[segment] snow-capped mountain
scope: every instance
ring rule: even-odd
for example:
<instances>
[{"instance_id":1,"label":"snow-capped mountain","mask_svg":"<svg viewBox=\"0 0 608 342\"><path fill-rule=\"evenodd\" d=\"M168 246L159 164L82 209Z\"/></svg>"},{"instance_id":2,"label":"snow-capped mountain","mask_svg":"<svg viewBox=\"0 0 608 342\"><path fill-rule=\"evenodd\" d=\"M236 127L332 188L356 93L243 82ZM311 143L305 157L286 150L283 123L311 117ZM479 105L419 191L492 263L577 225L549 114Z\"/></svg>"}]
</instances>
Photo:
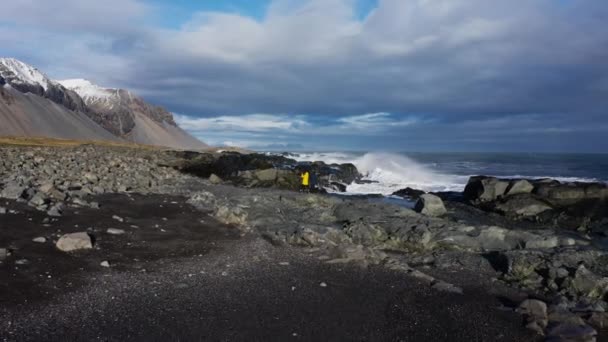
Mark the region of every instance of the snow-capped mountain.
<instances>
[{"instance_id":1,"label":"snow-capped mountain","mask_svg":"<svg viewBox=\"0 0 608 342\"><path fill-rule=\"evenodd\" d=\"M0 123L0 135L34 135L76 139L128 140L137 143L171 147L183 149L195 149L207 147L206 145L177 126L171 113L162 108L146 103L143 99L124 89L104 88L82 79L59 81L52 80L36 68L13 58L0 58ZM62 124L70 129L61 130Z\"/></svg>"},{"instance_id":2,"label":"snow-capped mountain","mask_svg":"<svg viewBox=\"0 0 608 342\"><path fill-rule=\"evenodd\" d=\"M15 87L27 86L28 87L41 87L43 91L48 90L49 85L54 83L45 75L37 69L20 61L13 58L0 58L0 74L7 82Z\"/></svg>"},{"instance_id":3,"label":"snow-capped mountain","mask_svg":"<svg viewBox=\"0 0 608 342\"><path fill-rule=\"evenodd\" d=\"M185 146L189 148L200 148L205 147L202 143L178 127L174 120L173 115L163 108L146 103L143 99L127 90L112 88L105 88L83 79L72 79L59 81L63 86L78 93L83 99L92 113L91 118L110 132L127 140L147 144L160 144L170 146Z\"/></svg>"},{"instance_id":4,"label":"snow-capped mountain","mask_svg":"<svg viewBox=\"0 0 608 342\"><path fill-rule=\"evenodd\" d=\"M80 111L86 111L86 106L83 100L74 92L67 89L58 83L52 80L36 68L13 58L0 58L0 77L13 88L22 93L29 93L44 97L71 110Z\"/></svg>"}]
</instances>

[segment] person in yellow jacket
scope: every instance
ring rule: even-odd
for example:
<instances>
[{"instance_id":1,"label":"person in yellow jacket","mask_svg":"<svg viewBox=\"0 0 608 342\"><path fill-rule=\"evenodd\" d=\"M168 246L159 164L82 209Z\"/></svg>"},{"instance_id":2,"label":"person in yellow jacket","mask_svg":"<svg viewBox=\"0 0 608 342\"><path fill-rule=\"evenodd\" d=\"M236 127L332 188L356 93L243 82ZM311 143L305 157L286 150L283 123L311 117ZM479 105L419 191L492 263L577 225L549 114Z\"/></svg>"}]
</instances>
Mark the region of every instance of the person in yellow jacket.
<instances>
[{"instance_id":1,"label":"person in yellow jacket","mask_svg":"<svg viewBox=\"0 0 608 342\"><path fill-rule=\"evenodd\" d=\"M310 182L309 184L310 175L308 171L304 171L300 176L301 180L301 187L300 191L304 191L309 192L310 190Z\"/></svg>"}]
</instances>

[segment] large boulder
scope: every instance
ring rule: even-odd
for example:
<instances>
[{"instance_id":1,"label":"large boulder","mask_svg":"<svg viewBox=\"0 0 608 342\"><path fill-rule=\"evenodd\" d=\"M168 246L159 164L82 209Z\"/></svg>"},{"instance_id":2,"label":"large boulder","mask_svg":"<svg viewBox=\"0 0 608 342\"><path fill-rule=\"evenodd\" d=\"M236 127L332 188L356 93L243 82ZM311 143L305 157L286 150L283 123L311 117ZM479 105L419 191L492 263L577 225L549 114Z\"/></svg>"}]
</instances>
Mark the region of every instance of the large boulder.
<instances>
[{"instance_id":1,"label":"large boulder","mask_svg":"<svg viewBox=\"0 0 608 342\"><path fill-rule=\"evenodd\" d=\"M430 194L422 194L419 198L415 206L415 211L428 216L439 216L446 215L447 211L442 200L437 196Z\"/></svg>"},{"instance_id":2,"label":"large boulder","mask_svg":"<svg viewBox=\"0 0 608 342\"><path fill-rule=\"evenodd\" d=\"M520 194L527 194L531 193L534 189L534 185L532 185L528 180L522 179L518 179L520 180L512 180L509 185L505 193L506 196L510 196Z\"/></svg>"},{"instance_id":3,"label":"large boulder","mask_svg":"<svg viewBox=\"0 0 608 342\"><path fill-rule=\"evenodd\" d=\"M4 186L4 187L0 193L0 197L10 199L18 199L22 197L26 190L26 187L20 186L19 184L15 183L9 183Z\"/></svg>"},{"instance_id":4,"label":"large boulder","mask_svg":"<svg viewBox=\"0 0 608 342\"><path fill-rule=\"evenodd\" d=\"M551 183L539 183L535 185L534 192L536 195L545 199L555 205L566 206L585 201L602 200L608 200L608 187L606 184L594 183L570 183L562 184L553 182Z\"/></svg>"},{"instance_id":5,"label":"large boulder","mask_svg":"<svg viewBox=\"0 0 608 342\"><path fill-rule=\"evenodd\" d=\"M506 215L528 217L535 216L543 212L554 209L550 205L543 201L536 198L529 194L522 194L524 193L509 197L495 204L495 210Z\"/></svg>"},{"instance_id":6,"label":"large boulder","mask_svg":"<svg viewBox=\"0 0 608 342\"><path fill-rule=\"evenodd\" d=\"M93 249L93 242L90 236L85 232L74 233L66 234L60 237L55 246L60 250L64 252L68 252L85 249Z\"/></svg>"},{"instance_id":7,"label":"large boulder","mask_svg":"<svg viewBox=\"0 0 608 342\"><path fill-rule=\"evenodd\" d=\"M488 202L493 201L504 195L510 183L509 181L502 180L492 177L476 176L470 178L464 190L464 195L466 199L472 202Z\"/></svg>"}]
</instances>

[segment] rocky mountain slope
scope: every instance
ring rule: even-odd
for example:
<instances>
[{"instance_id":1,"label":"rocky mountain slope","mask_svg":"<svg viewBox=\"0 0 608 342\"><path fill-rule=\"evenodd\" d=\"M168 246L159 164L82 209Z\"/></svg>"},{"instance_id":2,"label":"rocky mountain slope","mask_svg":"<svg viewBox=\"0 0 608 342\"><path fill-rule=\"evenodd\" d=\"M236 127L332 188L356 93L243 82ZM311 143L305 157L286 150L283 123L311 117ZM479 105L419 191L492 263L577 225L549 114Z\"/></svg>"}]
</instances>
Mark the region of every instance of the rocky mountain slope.
<instances>
[{"instance_id":1,"label":"rocky mountain slope","mask_svg":"<svg viewBox=\"0 0 608 342\"><path fill-rule=\"evenodd\" d=\"M163 146L181 149L198 149L208 147L177 126L171 113L162 108L148 104L141 98L126 90L103 88L84 80L70 80L59 82L52 80L39 70L18 60L10 58L0 58L0 118L7 124L0 128L0 135L25 136L44 136L48 137L90 140L100 140L129 141L136 143Z\"/></svg>"}]
</instances>

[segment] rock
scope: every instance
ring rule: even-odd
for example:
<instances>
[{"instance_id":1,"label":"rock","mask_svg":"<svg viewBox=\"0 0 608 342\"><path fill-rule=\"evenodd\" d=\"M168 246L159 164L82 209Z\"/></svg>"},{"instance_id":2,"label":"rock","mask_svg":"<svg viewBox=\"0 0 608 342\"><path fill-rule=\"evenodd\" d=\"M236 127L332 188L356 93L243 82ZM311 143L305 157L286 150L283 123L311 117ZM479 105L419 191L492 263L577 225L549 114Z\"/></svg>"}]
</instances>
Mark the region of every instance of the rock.
<instances>
[{"instance_id":1,"label":"rock","mask_svg":"<svg viewBox=\"0 0 608 342\"><path fill-rule=\"evenodd\" d=\"M99 177L92 173L88 172L84 174L84 177L89 183L94 184L99 182Z\"/></svg>"},{"instance_id":2,"label":"rock","mask_svg":"<svg viewBox=\"0 0 608 342\"><path fill-rule=\"evenodd\" d=\"M77 233L65 234L57 241L56 246L60 251L68 252L85 249L93 249L93 242L90 236L85 232L79 232Z\"/></svg>"},{"instance_id":3,"label":"rock","mask_svg":"<svg viewBox=\"0 0 608 342\"><path fill-rule=\"evenodd\" d=\"M47 215L54 217L59 217L62 215L64 207L63 203L59 202L52 206L51 206L47 212Z\"/></svg>"},{"instance_id":4,"label":"rock","mask_svg":"<svg viewBox=\"0 0 608 342\"><path fill-rule=\"evenodd\" d=\"M100 264L100 266L108 268L110 267L110 263L107 261L102 261Z\"/></svg>"},{"instance_id":5,"label":"rock","mask_svg":"<svg viewBox=\"0 0 608 342\"><path fill-rule=\"evenodd\" d=\"M463 294L463 292L462 288L461 288L449 283L441 281L439 281L432 285L433 290L434 289L443 292L447 292L459 294Z\"/></svg>"},{"instance_id":6,"label":"rock","mask_svg":"<svg viewBox=\"0 0 608 342\"><path fill-rule=\"evenodd\" d=\"M520 304L517 311L524 315L528 323L535 323L539 327L544 329L548 325L548 321L547 304L539 300L531 299L527 299ZM534 324L530 327L534 328Z\"/></svg>"},{"instance_id":7,"label":"rock","mask_svg":"<svg viewBox=\"0 0 608 342\"><path fill-rule=\"evenodd\" d=\"M336 192L340 192L342 193L347 191L347 185L342 183L336 182L330 182L328 186L328 190L332 190Z\"/></svg>"},{"instance_id":8,"label":"rock","mask_svg":"<svg viewBox=\"0 0 608 342\"><path fill-rule=\"evenodd\" d=\"M532 240L526 241L525 244L525 248L528 249L548 249L555 248L559 246L560 246L560 241L558 237L554 236L549 236L551 237L544 237Z\"/></svg>"},{"instance_id":9,"label":"rock","mask_svg":"<svg viewBox=\"0 0 608 342\"><path fill-rule=\"evenodd\" d=\"M596 342L597 331L591 327L587 325L577 325L566 323L559 324L551 325L546 329L546 341L555 342Z\"/></svg>"},{"instance_id":10,"label":"rock","mask_svg":"<svg viewBox=\"0 0 608 342\"><path fill-rule=\"evenodd\" d=\"M0 207L0 215L3 215L7 213L7 209L3 207Z\"/></svg>"},{"instance_id":11,"label":"rock","mask_svg":"<svg viewBox=\"0 0 608 342\"><path fill-rule=\"evenodd\" d=\"M534 185L532 185L529 181L524 179L519 179L521 180L514 180L510 181L509 185L505 192L505 196L510 196L520 194L530 194L534 189Z\"/></svg>"},{"instance_id":12,"label":"rock","mask_svg":"<svg viewBox=\"0 0 608 342\"><path fill-rule=\"evenodd\" d=\"M10 199L14 199L14 200L22 198L26 190L26 187L21 186L16 183L7 183L0 193L0 197Z\"/></svg>"},{"instance_id":13,"label":"rock","mask_svg":"<svg viewBox=\"0 0 608 342\"><path fill-rule=\"evenodd\" d=\"M37 237L32 240L32 241L38 243L44 243L46 242L46 238L44 237Z\"/></svg>"},{"instance_id":14,"label":"rock","mask_svg":"<svg viewBox=\"0 0 608 342\"><path fill-rule=\"evenodd\" d=\"M591 314L591 315L587 320L590 325L600 330L604 330L604 329L608 328L608 313L604 312L595 312Z\"/></svg>"},{"instance_id":15,"label":"rock","mask_svg":"<svg viewBox=\"0 0 608 342\"><path fill-rule=\"evenodd\" d=\"M206 191L201 191L203 192L198 192L192 195L186 202L191 205L200 210L213 210L216 203L216 199L215 195L211 193Z\"/></svg>"},{"instance_id":16,"label":"rock","mask_svg":"<svg viewBox=\"0 0 608 342\"><path fill-rule=\"evenodd\" d=\"M422 194L416 203L414 210L422 214L429 216L439 216L446 215L447 211L442 200L437 196L430 194Z\"/></svg>"},{"instance_id":17,"label":"rock","mask_svg":"<svg viewBox=\"0 0 608 342\"><path fill-rule=\"evenodd\" d=\"M608 278L604 278L599 276L587 269L584 265L580 265L576 271L571 283L572 290L578 295L591 298L604 298L604 297L608 291Z\"/></svg>"},{"instance_id":18,"label":"rock","mask_svg":"<svg viewBox=\"0 0 608 342\"><path fill-rule=\"evenodd\" d=\"M470 178L464 190L464 195L466 199L472 202L484 202L493 201L504 195L509 186L509 182L492 177L478 176Z\"/></svg>"},{"instance_id":19,"label":"rock","mask_svg":"<svg viewBox=\"0 0 608 342\"><path fill-rule=\"evenodd\" d=\"M245 227L246 225L248 214L244 209L238 206L224 205L225 206L220 206L216 209L214 217L220 222L225 224L234 225L238 227Z\"/></svg>"},{"instance_id":20,"label":"rock","mask_svg":"<svg viewBox=\"0 0 608 342\"><path fill-rule=\"evenodd\" d=\"M321 287L327 287L327 284L324 282L322 282L318 285Z\"/></svg>"},{"instance_id":21,"label":"rock","mask_svg":"<svg viewBox=\"0 0 608 342\"><path fill-rule=\"evenodd\" d=\"M265 182L274 181L278 178L278 170L273 168L269 169L256 171L254 174L254 177L261 181Z\"/></svg>"},{"instance_id":22,"label":"rock","mask_svg":"<svg viewBox=\"0 0 608 342\"><path fill-rule=\"evenodd\" d=\"M221 184L223 181L220 177L214 174L211 174L209 177L209 181L213 184Z\"/></svg>"},{"instance_id":23,"label":"rock","mask_svg":"<svg viewBox=\"0 0 608 342\"><path fill-rule=\"evenodd\" d=\"M48 202L48 200L44 194L40 192L38 192L32 197L28 203L31 206L36 207L40 207L44 205Z\"/></svg>"},{"instance_id":24,"label":"rock","mask_svg":"<svg viewBox=\"0 0 608 342\"><path fill-rule=\"evenodd\" d=\"M122 223L123 221L124 223L124 219L121 217L117 215L113 215L112 218L113 219L117 221Z\"/></svg>"},{"instance_id":25,"label":"rock","mask_svg":"<svg viewBox=\"0 0 608 342\"><path fill-rule=\"evenodd\" d=\"M351 237L353 242L357 244L368 245L372 245L379 244L383 242L388 239L386 231L380 227L372 224L367 224L360 221L355 223L348 226L344 231L347 235Z\"/></svg>"},{"instance_id":26,"label":"rock","mask_svg":"<svg viewBox=\"0 0 608 342\"><path fill-rule=\"evenodd\" d=\"M413 189L409 187L407 187L407 188L399 190L393 193L392 195L395 196L403 197L413 199L418 199L421 195L425 194L425 192L421 190Z\"/></svg>"},{"instance_id":27,"label":"rock","mask_svg":"<svg viewBox=\"0 0 608 342\"><path fill-rule=\"evenodd\" d=\"M108 228L106 232L109 234L114 235L121 235L125 234L125 231L122 229L112 228Z\"/></svg>"},{"instance_id":28,"label":"rock","mask_svg":"<svg viewBox=\"0 0 608 342\"><path fill-rule=\"evenodd\" d=\"M535 198L529 194L517 194L519 195L510 196L502 201L498 202L495 206L495 209L501 213L509 215L526 217L535 216L539 214L553 209L550 205L545 202Z\"/></svg>"}]
</instances>

